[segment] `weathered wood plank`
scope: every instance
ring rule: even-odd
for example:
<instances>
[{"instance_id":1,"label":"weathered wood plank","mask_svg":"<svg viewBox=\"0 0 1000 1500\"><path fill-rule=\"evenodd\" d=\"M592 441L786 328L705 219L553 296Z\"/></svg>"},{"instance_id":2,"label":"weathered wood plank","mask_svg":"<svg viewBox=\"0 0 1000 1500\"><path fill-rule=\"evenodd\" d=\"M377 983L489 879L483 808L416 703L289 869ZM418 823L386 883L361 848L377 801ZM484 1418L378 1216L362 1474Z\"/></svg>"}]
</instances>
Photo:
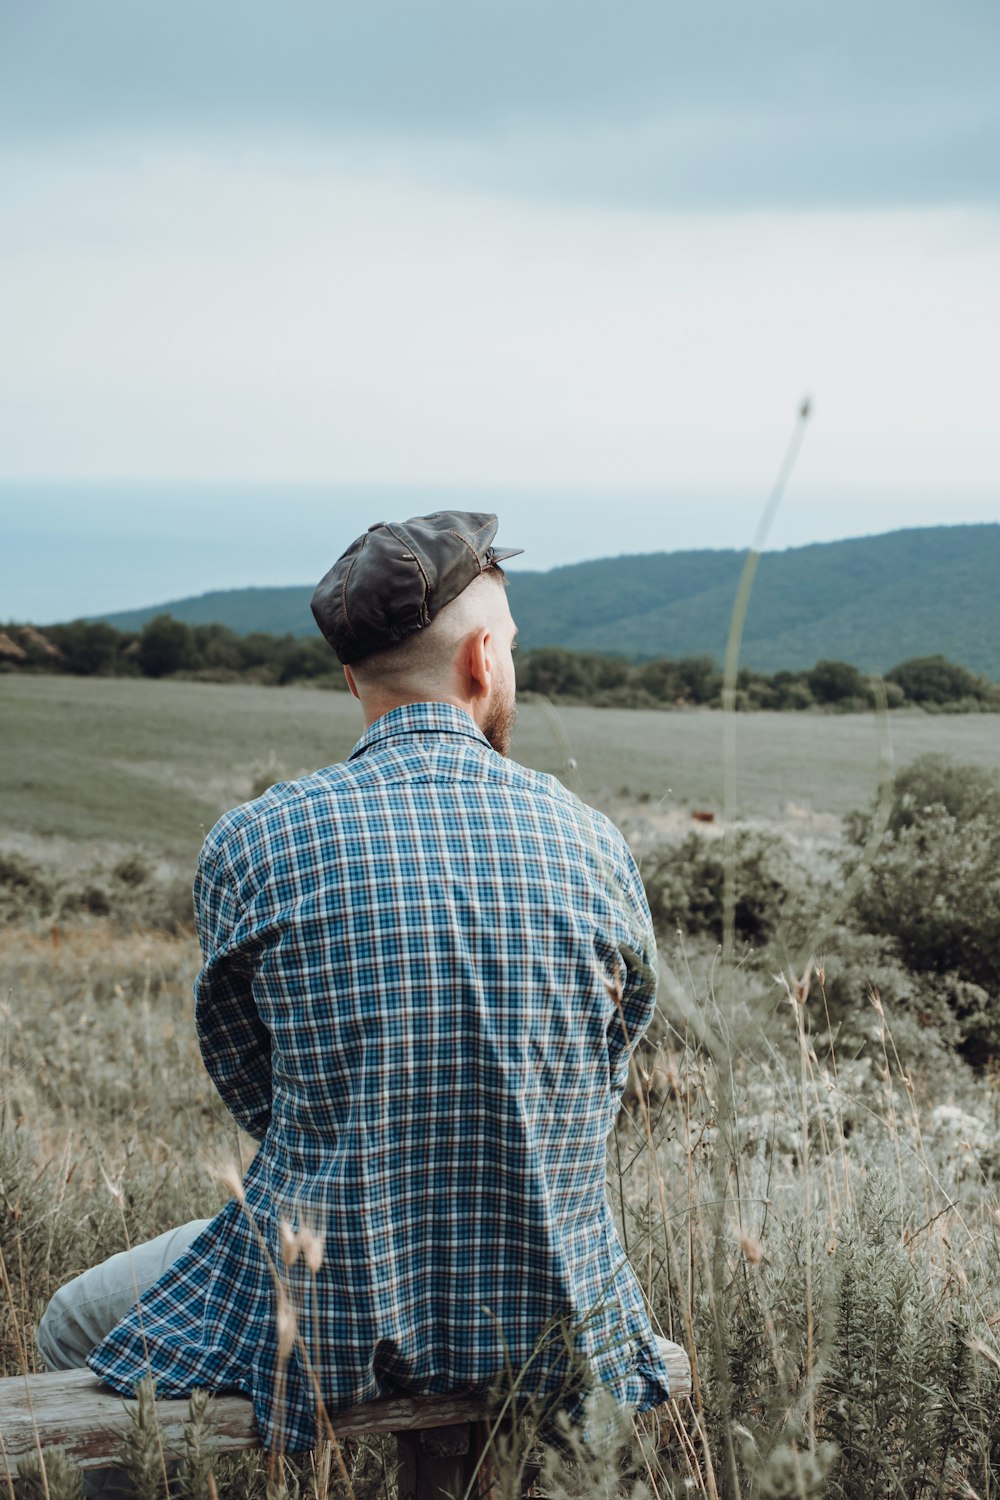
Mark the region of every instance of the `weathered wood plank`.
<instances>
[{"instance_id":1,"label":"weathered wood plank","mask_svg":"<svg viewBox=\"0 0 1000 1500\"><path fill-rule=\"evenodd\" d=\"M4 1459L13 1474L20 1458L41 1448L60 1447L83 1468L100 1466L113 1457L123 1434L131 1428L130 1403L103 1385L88 1370L0 1379L0 1475L4 1474ZM483 1405L480 1397L401 1398L370 1403L338 1414L335 1431L344 1437L448 1425L482 1419ZM251 1401L240 1395L218 1394L213 1401L214 1448L223 1452L260 1446ZM183 1452L183 1431L187 1415L187 1400L158 1400L155 1408L166 1456Z\"/></svg>"},{"instance_id":2,"label":"weathered wood plank","mask_svg":"<svg viewBox=\"0 0 1000 1500\"><path fill-rule=\"evenodd\" d=\"M43 1448L60 1448L82 1468L101 1467L114 1458L122 1436L130 1428L129 1402L107 1388L88 1369L0 1379L0 1478L17 1474L20 1459ZM399 1398L371 1402L334 1415L333 1424L339 1437L406 1432L482 1421L486 1415L481 1397L452 1395L435 1397ZM251 1402L243 1396L218 1394L213 1401L214 1448L220 1452L260 1446ZM179 1455L183 1450L183 1431L187 1415L186 1400L159 1400L155 1405L166 1456ZM691 1394L690 1361L682 1347L669 1345L667 1360L674 1400Z\"/></svg>"}]
</instances>

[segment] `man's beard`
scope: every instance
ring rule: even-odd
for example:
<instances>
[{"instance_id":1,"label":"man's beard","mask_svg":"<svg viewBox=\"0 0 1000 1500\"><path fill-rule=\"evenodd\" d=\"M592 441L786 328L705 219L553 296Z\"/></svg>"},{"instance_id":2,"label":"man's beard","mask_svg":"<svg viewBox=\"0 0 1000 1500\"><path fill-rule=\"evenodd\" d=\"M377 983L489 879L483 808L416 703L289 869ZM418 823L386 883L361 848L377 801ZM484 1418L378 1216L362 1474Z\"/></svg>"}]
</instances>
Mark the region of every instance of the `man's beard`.
<instances>
[{"instance_id":1,"label":"man's beard","mask_svg":"<svg viewBox=\"0 0 1000 1500\"><path fill-rule=\"evenodd\" d=\"M490 706L481 730L493 748L502 756L508 757L513 729L516 721L517 713L513 692L502 691Z\"/></svg>"}]
</instances>

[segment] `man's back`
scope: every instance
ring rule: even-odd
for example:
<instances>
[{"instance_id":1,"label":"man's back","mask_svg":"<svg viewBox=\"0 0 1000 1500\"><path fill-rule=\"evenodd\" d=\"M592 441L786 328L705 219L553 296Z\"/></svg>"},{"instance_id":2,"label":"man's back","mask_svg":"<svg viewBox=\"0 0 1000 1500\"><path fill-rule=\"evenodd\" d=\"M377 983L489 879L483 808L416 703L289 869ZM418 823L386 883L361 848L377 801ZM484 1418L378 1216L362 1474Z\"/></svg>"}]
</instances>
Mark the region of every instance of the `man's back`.
<instances>
[{"instance_id":1,"label":"man's back","mask_svg":"<svg viewBox=\"0 0 1000 1500\"><path fill-rule=\"evenodd\" d=\"M372 725L347 763L276 789L224 818L206 841L196 892L205 964L197 985L198 1024L206 1063L231 1111L263 1143L245 1181L246 1204L232 1203L90 1360L99 1374L126 1390L150 1364L163 1394L182 1394L197 1384L232 1385L253 1393L263 1431L293 1449L312 1440L310 1365L330 1411L397 1390L428 1392L482 1385L534 1358L532 1385L550 1386L566 1375L563 1335L625 1402L662 1400L667 1380L605 1202L605 1152L633 1041L647 1026L655 988L651 934L641 885L620 833L554 782L496 755L467 714L446 704L417 703L395 709ZM324 1234L322 1266L283 1263L280 1220ZM278 1353L278 1296L268 1257L285 1285L300 1337L286 1367Z\"/></svg>"}]
</instances>

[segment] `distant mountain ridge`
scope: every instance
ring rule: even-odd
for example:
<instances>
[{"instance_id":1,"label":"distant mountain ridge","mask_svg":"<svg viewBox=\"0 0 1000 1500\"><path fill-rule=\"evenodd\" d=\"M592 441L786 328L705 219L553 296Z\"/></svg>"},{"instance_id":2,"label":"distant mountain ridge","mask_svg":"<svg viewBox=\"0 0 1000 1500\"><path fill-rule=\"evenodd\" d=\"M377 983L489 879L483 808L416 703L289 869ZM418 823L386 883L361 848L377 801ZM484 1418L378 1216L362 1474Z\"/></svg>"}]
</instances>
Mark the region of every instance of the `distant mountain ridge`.
<instances>
[{"instance_id":1,"label":"distant mountain ridge","mask_svg":"<svg viewBox=\"0 0 1000 1500\"><path fill-rule=\"evenodd\" d=\"M823 657L848 661L865 671L885 670L909 657L940 653L973 670L1000 680L1000 523L911 529L763 554L748 609L741 661L765 672L808 667ZM523 649L553 645L639 659L707 654L722 660L733 604L746 553L732 549L621 556L565 566L544 573L520 571L510 574L510 598ZM100 617L122 630L140 629L154 615L165 612L190 624L222 623L239 633L311 634L315 629L309 607L313 584L221 591Z\"/></svg>"}]
</instances>

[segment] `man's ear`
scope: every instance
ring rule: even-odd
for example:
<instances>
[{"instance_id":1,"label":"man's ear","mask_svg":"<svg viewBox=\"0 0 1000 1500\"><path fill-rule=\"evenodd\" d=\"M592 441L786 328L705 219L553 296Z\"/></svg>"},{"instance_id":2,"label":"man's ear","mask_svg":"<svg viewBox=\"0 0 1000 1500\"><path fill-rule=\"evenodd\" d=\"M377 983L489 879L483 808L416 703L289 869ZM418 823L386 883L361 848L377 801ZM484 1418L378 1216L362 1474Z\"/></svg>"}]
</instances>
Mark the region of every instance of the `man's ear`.
<instances>
[{"instance_id":1,"label":"man's ear","mask_svg":"<svg viewBox=\"0 0 1000 1500\"><path fill-rule=\"evenodd\" d=\"M346 681L352 695L360 701L360 695L352 672L349 666L344 665L343 670Z\"/></svg>"},{"instance_id":2,"label":"man's ear","mask_svg":"<svg viewBox=\"0 0 1000 1500\"><path fill-rule=\"evenodd\" d=\"M465 647L465 662L471 698L484 698L488 696L492 687L493 662L491 634L487 627L482 627L473 635L468 638Z\"/></svg>"}]
</instances>

